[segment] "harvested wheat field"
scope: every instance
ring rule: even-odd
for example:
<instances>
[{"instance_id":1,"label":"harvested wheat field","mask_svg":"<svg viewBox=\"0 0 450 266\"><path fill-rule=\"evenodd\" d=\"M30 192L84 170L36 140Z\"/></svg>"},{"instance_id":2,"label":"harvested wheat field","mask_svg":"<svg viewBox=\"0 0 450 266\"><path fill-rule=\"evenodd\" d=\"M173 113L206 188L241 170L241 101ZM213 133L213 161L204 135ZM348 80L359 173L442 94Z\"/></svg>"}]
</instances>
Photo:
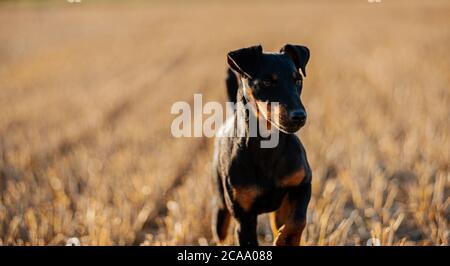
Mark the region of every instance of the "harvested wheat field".
<instances>
[{"instance_id":1,"label":"harvested wheat field","mask_svg":"<svg viewBox=\"0 0 450 266\"><path fill-rule=\"evenodd\" d=\"M203 101L226 101L225 77L227 51L261 43L266 51L277 51L286 43L307 45L311 51L302 97L308 113L308 123L298 134L306 148L313 173L313 192L301 245L365 245L370 238L377 238L381 245L449 245L450 188L450 1L387 1L372 4L365 0L343 1L291 1L282 3L266 1L114 1L82 1L78 4L61 1L7 1L0 3L0 245L65 245L68 239L75 237L84 245L217 245L211 237L210 220L212 187L211 178L212 138L174 138L171 133L171 123L176 116L170 113L172 104L178 101L192 102L194 93L203 94ZM262 214L258 231L261 244L270 245L272 238L266 216ZM231 230L225 245L234 244Z\"/></svg>"}]
</instances>

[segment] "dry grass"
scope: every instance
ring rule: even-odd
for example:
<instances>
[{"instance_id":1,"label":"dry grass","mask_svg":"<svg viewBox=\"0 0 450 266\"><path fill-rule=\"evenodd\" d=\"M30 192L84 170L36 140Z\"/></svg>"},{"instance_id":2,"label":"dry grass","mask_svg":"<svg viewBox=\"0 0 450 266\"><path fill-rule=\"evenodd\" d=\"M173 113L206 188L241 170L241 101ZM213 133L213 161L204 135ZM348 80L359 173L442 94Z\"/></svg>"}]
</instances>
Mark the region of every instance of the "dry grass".
<instances>
[{"instance_id":1,"label":"dry grass","mask_svg":"<svg viewBox=\"0 0 450 266\"><path fill-rule=\"evenodd\" d=\"M24 5L7 2L0 5L0 245L61 245L70 237L78 237L83 245L180 245L212 244L209 224L211 191L209 169L212 150L212 139L175 139L170 134L170 106L177 100L193 101L193 93L202 92L205 100L225 101L224 75L226 51L259 43L267 50L277 50L285 43L306 44L312 52L303 98L309 114L308 124L299 134L308 152L313 171L313 196L310 206L308 224L302 242L307 245L364 245L372 236L380 239L382 245L449 245L450 187L450 53L450 4L445 1L400 2L387 0L379 4L356 1L303 3L237 2L197 2L112 4L100 3ZM267 244L272 241L263 215L260 228L261 241Z\"/></svg>"}]
</instances>

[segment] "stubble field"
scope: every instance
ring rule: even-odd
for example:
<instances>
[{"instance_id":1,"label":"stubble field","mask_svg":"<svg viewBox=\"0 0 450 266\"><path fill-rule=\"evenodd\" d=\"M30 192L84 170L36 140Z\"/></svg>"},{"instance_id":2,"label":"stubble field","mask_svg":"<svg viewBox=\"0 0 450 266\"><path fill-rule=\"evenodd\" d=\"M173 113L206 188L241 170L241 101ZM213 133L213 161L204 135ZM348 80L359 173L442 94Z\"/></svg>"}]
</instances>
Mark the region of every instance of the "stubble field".
<instances>
[{"instance_id":1,"label":"stubble field","mask_svg":"<svg viewBox=\"0 0 450 266\"><path fill-rule=\"evenodd\" d=\"M449 245L450 184L450 3L443 1L385 1L375 4L357 0L325 2L216 1L82 2L78 4L46 2L41 4L9 1L0 3L0 245L64 245L69 238L77 237L83 245L215 245L210 230L212 138L174 138L169 130L174 116L169 112L173 103L179 101L193 102L193 93L201 93L204 101L225 101L226 52L242 47L261 43L266 51L277 51L286 43L307 45L311 52L302 98L308 112L308 123L298 134L306 148L313 171L313 193L309 209L308 224L302 239L302 245L363 245L372 237L379 239L382 245ZM270 244L272 240L266 217L262 215L258 231L261 243ZM234 244L231 229L226 244Z\"/></svg>"}]
</instances>

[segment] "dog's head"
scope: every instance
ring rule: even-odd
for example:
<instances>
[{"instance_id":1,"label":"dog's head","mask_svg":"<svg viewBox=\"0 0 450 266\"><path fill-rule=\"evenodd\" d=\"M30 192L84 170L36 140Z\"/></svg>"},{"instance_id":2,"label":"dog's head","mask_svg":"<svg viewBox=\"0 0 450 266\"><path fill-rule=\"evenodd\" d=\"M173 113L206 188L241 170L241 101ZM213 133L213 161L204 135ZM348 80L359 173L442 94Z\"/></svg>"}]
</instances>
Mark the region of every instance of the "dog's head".
<instances>
[{"instance_id":1,"label":"dog's head","mask_svg":"<svg viewBox=\"0 0 450 266\"><path fill-rule=\"evenodd\" d=\"M303 82L303 76L306 76L306 65L309 59L309 49L303 46L286 44L280 51L280 53L262 53L262 46L255 46L234 51L228 53L228 63L231 69L240 75L244 90L244 94L247 100L254 103L257 109L255 111L263 115L265 119L280 130L286 133L293 133L297 131L305 124L307 115L300 98ZM271 106L275 101L279 105ZM274 110L272 115L269 110Z\"/></svg>"}]
</instances>

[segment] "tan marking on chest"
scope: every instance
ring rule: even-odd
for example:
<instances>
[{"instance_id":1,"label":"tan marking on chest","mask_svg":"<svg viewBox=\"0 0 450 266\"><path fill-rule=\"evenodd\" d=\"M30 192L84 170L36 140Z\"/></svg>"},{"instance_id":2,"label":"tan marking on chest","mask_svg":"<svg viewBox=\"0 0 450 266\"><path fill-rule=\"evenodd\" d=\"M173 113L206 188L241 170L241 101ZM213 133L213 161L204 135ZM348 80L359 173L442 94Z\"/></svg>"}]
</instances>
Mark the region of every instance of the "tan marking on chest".
<instances>
[{"instance_id":1,"label":"tan marking on chest","mask_svg":"<svg viewBox=\"0 0 450 266\"><path fill-rule=\"evenodd\" d=\"M260 193L260 190L256 187L241 187L239 188L233 188L233 197L234 199L244 211L249 211L251 208L256 198Z\"/></svg>"},{"instance_id":2,"label":"tan marking on chest","mask_svg":"<svg viewBox=\"0 0 450 266\"><path fill-rule=\"evenodd\" d=\"M302 167L300 168L287 176L286 176L282 178L280 183L282 187L288 187L295 186L299 185L303 181L306 176L306 173L304 167Z\"/></svg>"}]
</instances>

